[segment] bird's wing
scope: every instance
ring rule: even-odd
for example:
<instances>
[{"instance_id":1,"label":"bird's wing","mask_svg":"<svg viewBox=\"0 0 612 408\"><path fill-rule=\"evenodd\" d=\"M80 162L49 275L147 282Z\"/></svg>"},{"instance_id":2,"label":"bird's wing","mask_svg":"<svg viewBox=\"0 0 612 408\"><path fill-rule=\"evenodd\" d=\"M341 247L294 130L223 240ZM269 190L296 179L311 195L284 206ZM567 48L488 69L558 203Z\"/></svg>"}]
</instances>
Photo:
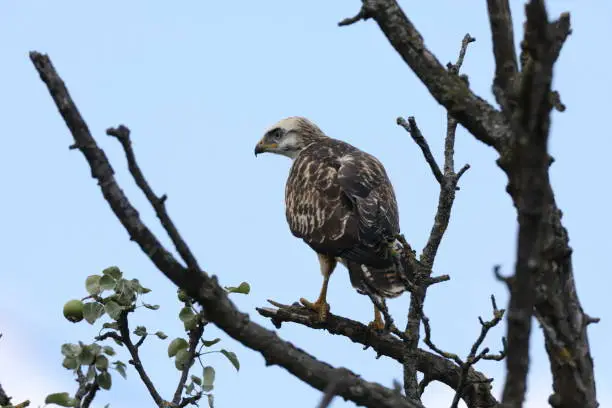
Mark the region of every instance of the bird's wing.
<instances>
[{"instance_id":1,"label":"bird's wing","mask_svg":"<svg viewBox=\"0 0 612 408\"><path fill-rule=\"evenodd\" d=\"M353 202L353 210L358 222L358 230L359 244L349 250L344 257L350 260L374 266L379 262L370 261L372 257L385 260L384 264L391 260L387 242L392 241L399 232L399 220L396 200L394 192L383 165L374 157L364 152L356 151L341 158L341 165L338 171L337 180L343 192Z\"/></svg>"},{"instance_id":2,"label":"bird's wing","mask_svg":"<svg viewBox=\"0 0 612 408\"><path fill-rule=\"evenodd\" d=\"M384 242L399 233L398 211L394 192L382 164L371 155L354 149L349 151L322 146L321 148L306 152L294 162L286 188L286 215L291 230L294 235L303 239L317 252L344 258L371 266L387 266L393 261Z\"/></svg>"}]
</instances>

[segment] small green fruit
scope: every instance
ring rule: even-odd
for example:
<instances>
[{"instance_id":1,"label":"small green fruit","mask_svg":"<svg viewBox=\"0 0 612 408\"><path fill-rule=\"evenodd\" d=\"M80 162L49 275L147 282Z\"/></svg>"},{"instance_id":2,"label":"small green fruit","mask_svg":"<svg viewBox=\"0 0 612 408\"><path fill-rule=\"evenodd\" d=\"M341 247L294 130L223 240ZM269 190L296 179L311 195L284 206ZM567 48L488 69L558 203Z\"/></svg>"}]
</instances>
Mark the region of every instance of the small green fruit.
<instances>
[{"instance_id":1,"label":"small green fruit","mask_svg":"<svg viewBox=\"0 0 612 408\"><path fill-rule=\"evenodd\" d=\"M80 322L83 318L83 303L79 300L75 299L69 301L64 305L63 312L65 318L70 321L74 323Z\"/></svg>"}]
</instances>

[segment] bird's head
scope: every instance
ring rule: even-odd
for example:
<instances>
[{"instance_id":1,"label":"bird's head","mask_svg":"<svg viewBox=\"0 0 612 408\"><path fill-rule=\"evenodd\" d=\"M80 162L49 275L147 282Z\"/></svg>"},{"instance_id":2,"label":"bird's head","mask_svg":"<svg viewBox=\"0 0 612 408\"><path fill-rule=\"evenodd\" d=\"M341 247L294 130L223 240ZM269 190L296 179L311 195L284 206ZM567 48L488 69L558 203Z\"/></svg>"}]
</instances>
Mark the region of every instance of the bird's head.
<instances>
[{"instance_id":1,"label":"bird's head","mask_svg":"<svg viewBox=\"0 0 612 408\"><path fill-rule=\"evenodd\" d=\"M267 130L263 137L257 144L254 151L256 156L261 153L269 152L286 156L293 159L306 147L320 139L327 137L316 125L307 119L302 117L288 117L278 122Z\"/></svg>"}]
</instances>

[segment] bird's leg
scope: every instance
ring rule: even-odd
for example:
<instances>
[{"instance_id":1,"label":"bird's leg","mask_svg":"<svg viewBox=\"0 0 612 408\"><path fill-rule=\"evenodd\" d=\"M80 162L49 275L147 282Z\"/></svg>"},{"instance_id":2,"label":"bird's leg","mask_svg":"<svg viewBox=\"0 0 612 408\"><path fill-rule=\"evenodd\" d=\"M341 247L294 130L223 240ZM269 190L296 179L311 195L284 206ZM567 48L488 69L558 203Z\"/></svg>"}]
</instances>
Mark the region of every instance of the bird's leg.
<instances>
[{"instance_id":1,"label":"bird's leg","mask_svg":"<svg viewBox=\"0 0 612 408\"><path fill-rule=\"evenodd\" d=\"M318 299L313 303L301 297L300 302L306 307L318 313L319 321L325 321L330 311L330 307L326 300L329 279L336 266L337 262L335 258L333 257L318 254L322 274L324 279Z\"/></svg>"},{"instance_id":2,"label":"bird's leg","mask_svg":"<svg viewBox=\"0 0 612 408\"><path fill-rule=\"evenodd\" d=\"M375 330L380 331L384 330L385 326L385 324L380 311L375 304L374 307L374 320L368 324L369 327Z\"/></svg>"}]
</instances>

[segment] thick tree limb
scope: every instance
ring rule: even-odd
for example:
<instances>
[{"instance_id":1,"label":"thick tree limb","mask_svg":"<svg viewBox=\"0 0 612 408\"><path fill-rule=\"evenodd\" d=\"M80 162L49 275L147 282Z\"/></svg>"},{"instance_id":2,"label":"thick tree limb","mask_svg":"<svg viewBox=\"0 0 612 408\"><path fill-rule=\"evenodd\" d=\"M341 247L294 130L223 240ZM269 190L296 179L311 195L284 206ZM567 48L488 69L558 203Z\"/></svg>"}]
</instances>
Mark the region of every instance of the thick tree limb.
<instances>
[{"instance_id":1,"label":"thick tree limb","mask_svg":"<svg viewBox=\"0 0 612 408\"><path fill-rule=\"evenodd\" d=\"M494 84L494 88L499 88L499 91L504 92L511 88L511 85L518 71L518 65L515 47L511 12L508 0L487 0L489 19L491 28L493 47L496 65ZM503 106L504 102L499 100L500 95L498 92L494 92L498 98L498 103Z\"/></svg>"},{"instance_id":2,"label":"thick tree limb","mask_svg":"<svg viewBox=\"0 0 612 408\"><path fill-rule=\"evenodd\" d=\"M561 223L560 212L556 206L548 172L551 161L547 147L553 101L550 96L554 63L557 59L563 42L569 33L569 16L565 15L556 23L549 23L544 1L533 0L526 7L525 37L522 43L524 61L517 97L519 101L505 116L512 118L513 137L510 150L502 153L498 163L508 176L508 190L518 211L519 231L517 261L511 292L508 319L508 372L502 400L507 407L521 407L524 398L529 361L528 354L532 311L535 305L536 316L543 327L552 371L555 394L550 401L557 407L597 407L592 364L582 309L578 300L572 275L571 253L566 232Z\"/></svg>"},{"instance_id":3,"label":"thick tree limb","mask_svg":"<svg viewBox=\"0 0 612 408\"><path fill-rule=\"evenodd\" d=\"M268 365L276 364L286 369L295 376L323 392L331 381L342 379L343 386L337 394L362 406L395 408L400 407L412 408L421 407L420 403L406 399L392 390L375 383L367 382L345 369L338 369L324 363L280 338L274 333L251 321L248 315L239 311L228 298L224 289L218 284L215 276L211 277L198 268L184 268L162 245L157 238L141 220L137 211L129 201L115 180L113 170L103 150L99 148L68 92L64 84L47 56L36 52L31 52L30 57L41 78L46 85L59 111L71 132L75 142L74 147L79 149L85 157L105 199L130 236L161 272L203 306L206 313L206 318L242 344L261 353ZM165 208L152 203L156 210L165 214ZM167 222L161 221L165 229L169 230Z\"/></svg>"},{"instance_id":4,"label":"thick tree limb","mask_svg":"<svg viewBox=\"0 0 612 408\"><path fill-rule=\"evenodd\" d=\"M290 306L272 302L271 303L278 308L256 308L262 316L269 318L278 329L283 322L291 322L315 329L325 330L331 334L344 336L354 342L371 348L377 353L377 357L384 356L390 357L401 364L404 358L404 345L402 341L392 336L375 332L362 323L343 317L331 314L326 321L322 323L313 318L312 312L296 304ZM439 381L447 385L454 390L458 389L461 376L461 367L446 359L421 349L417 349L415 361L418 371L423 373L429 382L434 381ZM466 376L467 386L462 397L469 408L497 407L497 402L491 393L490 380L483 374L470 367Z\"/></svg>"},{"instance_id":5,"label":"thick tree limb","mask_svg":"<svg viewBox=\"0 0 612 408\"><path fill-rule=\"evenodd\" d=\"M362 7L360 12L355 18L342 21L339 25L347 25L362 19L373 18L377 23L391 44L428 89L437 102L444 106L454 118L482 142L491 146L498 146L509 138L509 131L505 117L486 101L473 93L461 78L448 71L425 45L421 35L399 6L395 0L362 0Z\"/></svg>"}]
</instances>

